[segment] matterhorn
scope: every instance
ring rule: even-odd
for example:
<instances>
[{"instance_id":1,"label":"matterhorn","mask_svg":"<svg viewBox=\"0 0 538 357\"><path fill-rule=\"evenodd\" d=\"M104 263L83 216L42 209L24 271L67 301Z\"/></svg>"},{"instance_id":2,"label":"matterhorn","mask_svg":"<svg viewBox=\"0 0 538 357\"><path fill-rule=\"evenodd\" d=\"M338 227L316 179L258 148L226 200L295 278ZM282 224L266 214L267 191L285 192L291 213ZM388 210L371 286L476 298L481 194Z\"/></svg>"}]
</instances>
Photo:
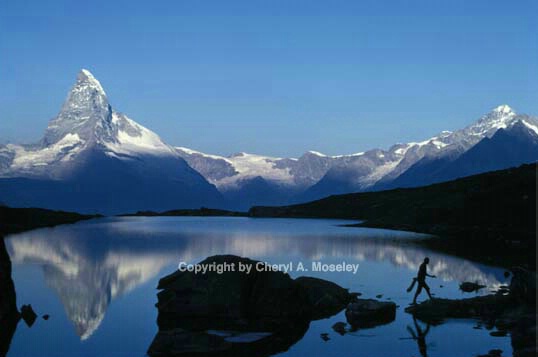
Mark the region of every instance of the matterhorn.
<instances>
[{"instance_id":1,"label":"matterhorn","mask_svg":"<svg viewBox=\"0 0 538 357\"><path fill-rule=\"evenodd\" d=\"M101 84L88 70L83 69L79 73L75 84L69 93L58 115L50 121L43 137L38 143L31 145L18 145L10 144L0 147L0 197L4 204L22 207L42 207L92 213L116 213L140 210L163 210L177 208L197 208L201 206L222 206L222 198L218 190L181 158L173 147L165 143L153 132L113 109Z\"/></svg>"}]
</instances>

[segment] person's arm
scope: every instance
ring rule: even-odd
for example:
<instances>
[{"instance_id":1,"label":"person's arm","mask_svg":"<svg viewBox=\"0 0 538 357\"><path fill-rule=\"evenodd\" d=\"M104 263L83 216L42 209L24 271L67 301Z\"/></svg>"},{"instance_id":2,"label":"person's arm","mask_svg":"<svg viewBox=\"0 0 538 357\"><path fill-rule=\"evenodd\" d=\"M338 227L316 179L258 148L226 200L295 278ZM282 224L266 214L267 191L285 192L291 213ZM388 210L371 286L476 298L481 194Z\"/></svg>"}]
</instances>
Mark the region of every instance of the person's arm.
<instances>
[{"instance_id":1,"label":"person's arm","mask_svg":"<svg viewBox=\"0 0 538 357\"><path fill-rule=\"evenodd\" d=\"M427 276L432 278L436 278L436 275L431 275L427 273L426 274Z\"/></svg>"}]
</instances>

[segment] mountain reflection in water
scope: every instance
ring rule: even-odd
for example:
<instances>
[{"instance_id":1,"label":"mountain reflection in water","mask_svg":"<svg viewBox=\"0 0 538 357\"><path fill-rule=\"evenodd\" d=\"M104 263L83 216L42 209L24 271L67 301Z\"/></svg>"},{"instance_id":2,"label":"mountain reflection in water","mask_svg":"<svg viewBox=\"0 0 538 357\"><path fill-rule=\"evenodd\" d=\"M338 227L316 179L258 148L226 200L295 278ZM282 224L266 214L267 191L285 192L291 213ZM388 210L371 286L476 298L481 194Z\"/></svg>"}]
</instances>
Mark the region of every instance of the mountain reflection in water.
<instances>
[{"instance_id":1,"label":"mountain reflection in water","mask_svg":"<svg viewBox=\"0 0 538 357\"><path fill-rule=\"evenodd\" d=\"M375 264L381 263L400 271L410 278L400 285L407 285L426 255L431 259L430 272L445 282L475 281L493 288L505 282L501 270L489 267L462 259L431 251L413 244L398 242L393 239L415 237L417 234L382 230L337 227L343 221L310 220L227 218L137 218L109 218L69 225L32 231L11 236L5 242L14 265L39 264L42 268L46 285L58 295L68 317L82 340L88 339L99 327L111 302L121 296L125 295L142 284L172 271L179 261L196 262L214 254L232 254L272 262L299 261L308 262L317 260L359 262L361 266L359 275L364 279ZM323 276L347 288L354 277L333 274ZM292 276L317 274L292 272ZM155 294L155 289L147 294Z\"/></svg>"}]
</instances>

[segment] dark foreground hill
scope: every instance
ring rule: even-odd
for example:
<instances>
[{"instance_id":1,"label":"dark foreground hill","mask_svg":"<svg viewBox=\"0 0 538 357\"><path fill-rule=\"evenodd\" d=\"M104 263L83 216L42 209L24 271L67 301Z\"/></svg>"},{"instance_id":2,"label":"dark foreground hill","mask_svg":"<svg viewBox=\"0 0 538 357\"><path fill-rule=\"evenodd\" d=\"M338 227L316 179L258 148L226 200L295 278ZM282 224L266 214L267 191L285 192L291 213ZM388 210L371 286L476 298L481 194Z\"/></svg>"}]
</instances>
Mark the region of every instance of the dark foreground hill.
<instances>
[{"instance_id":1,"label":"dark foreground hill","mask_svg":"<svg viewBox=\"0 0 538 357\"><path fill-rule=\"evenodd\" d=\"M530 164L505 170L496 171L423 187L331 196L324 199L302 204L278 207L253 207L249 212L250 216L261 217L344 218L363 220L362 226L388 228L434 234L446 239L437 240L437 244L446 249L476 258L484 254L489 255L492 259L510 256L534 265L536 254L536 182L537 164Z\"/></svg>"},{"instance_id":2,"label":"dark foreground hill","mask_svg":"<svg viewBox=\"0 0 538 357\"><path fill-rule=\"evenodd\" d=\"M35 208L13 208L0 205L0 236L7 234L19 232L32 229L57 225L62 224L74 223L81 220L99 217L99 215L84 215L76 213Z\"/></svg>"}]
</instances>

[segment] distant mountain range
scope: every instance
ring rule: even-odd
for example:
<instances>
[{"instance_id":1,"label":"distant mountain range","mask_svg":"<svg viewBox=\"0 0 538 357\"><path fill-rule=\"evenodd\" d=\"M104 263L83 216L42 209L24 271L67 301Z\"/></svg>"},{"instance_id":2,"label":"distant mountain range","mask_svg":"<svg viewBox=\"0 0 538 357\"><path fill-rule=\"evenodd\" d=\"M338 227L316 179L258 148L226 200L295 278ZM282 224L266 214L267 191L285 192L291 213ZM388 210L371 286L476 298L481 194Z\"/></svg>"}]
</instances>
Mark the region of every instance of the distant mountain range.
<instances>
[{"instance_id":1,"label":"distant mountain range","mask_svg":"<svg viewBox=\"0 0 538 357\"><path fill-rule=\"evenodd\" d=\"M378 190L399 187L412 187L450 180L456 178L538 161L538 118L525 115L518 115L506 104L494 109L466 128L453 132L445 131L427 140L394 145L387 150L377 149L350 155L328 156L312 151L306 153L297 159L289 158L277 158L241 153L226 157L206 154L185 148L175 148L180 155L209 181L217 186L224 196L243 209L261 203L274 205L315 200L334 194Z\"/></svg>"},{"instance_id":2,"label":"distant mountain range","mask_svg":"<svg viewBox=\"0 0 538 357\"><path fill-rule=\"evenodd\" d=\"M87 212L115 213L142 210L164 210L205 206L242 209L255 205L278 205L317 199L333 194L425 185L538 160L538 118L517 114L507 105L499 106L466 128L453 132L445 132L424 141L393 145L388 150L376 149L351 155L327 156L311 150L298 158L279 158L243 153L226 156L211 155L183 147L174 147L163 142L159 136L111 107L102 86L88 70L82 70L57 117L50 121L43 138L34 145L0 145L0 200L10 206L31 206Z\"/></svg>"}]
</instances>

